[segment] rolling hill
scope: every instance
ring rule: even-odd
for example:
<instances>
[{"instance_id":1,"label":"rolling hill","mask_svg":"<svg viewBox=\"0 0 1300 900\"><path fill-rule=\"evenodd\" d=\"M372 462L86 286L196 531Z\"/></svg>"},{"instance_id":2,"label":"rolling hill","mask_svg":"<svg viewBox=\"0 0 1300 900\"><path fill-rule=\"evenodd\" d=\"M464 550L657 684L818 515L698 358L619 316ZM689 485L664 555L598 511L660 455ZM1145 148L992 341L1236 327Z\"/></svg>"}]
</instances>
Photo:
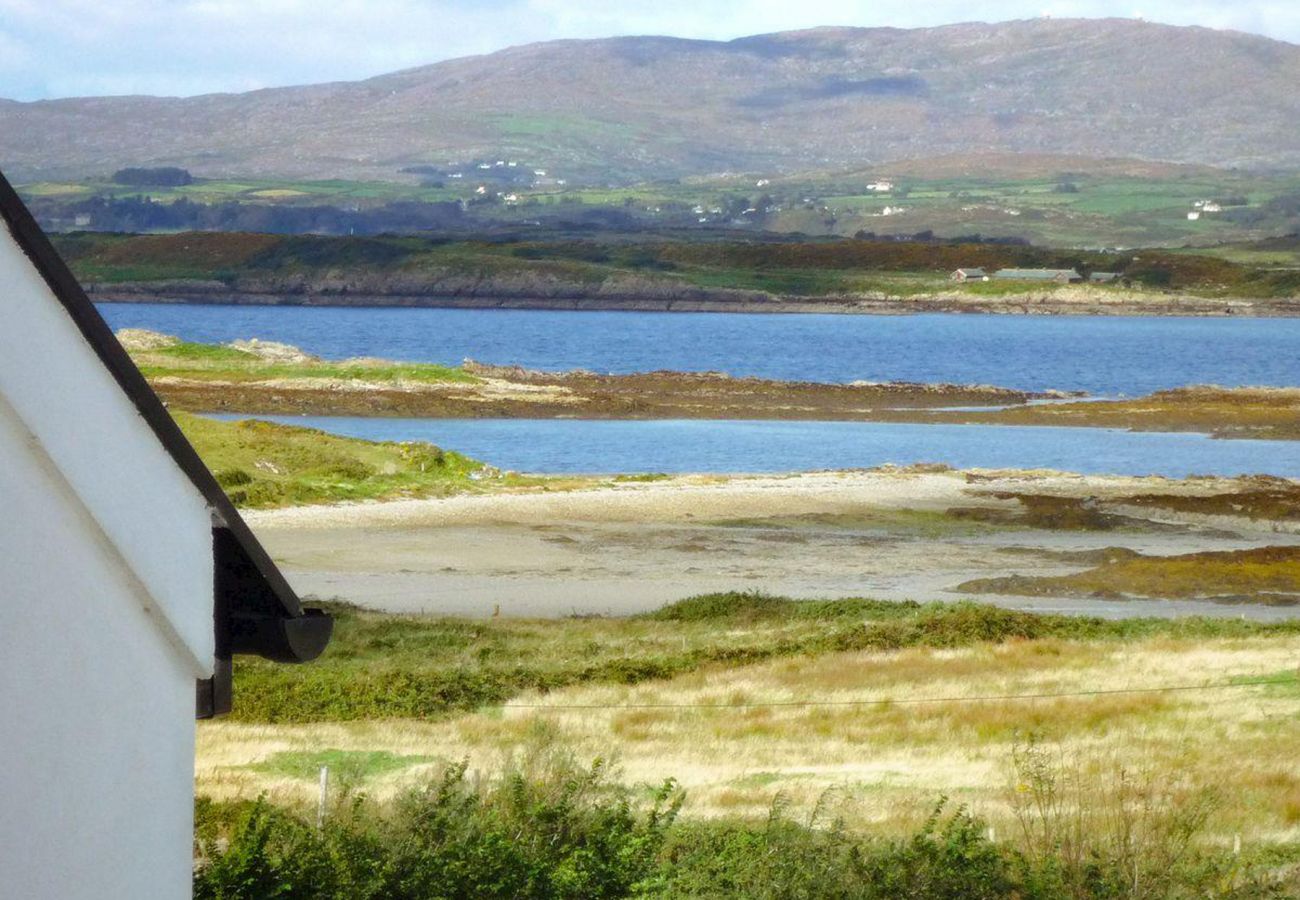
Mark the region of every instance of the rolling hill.
<instances>
[{"instance_id":1,"label":"rolling hill","mask_svg":"<svg viewBox=\"0 0 1300 900\"><path fill-rule=\"evenodd\" d=\"M0 167L19 180L84 178L125 166L180 165L199 175L410 180L401 170L414 165L448 166L508 158L571 180L625 182L739 171L775 174L867 166L893 160L1008 153L1116 157L1247 168L1299 168L1300 46L1246 34L1124 20L1032 20L995 24L966 24L916 30L827 28L717 42L648 37L540 43L359 81L185 98L111 97L0 104Z\"/></svg>"}]
</instances>

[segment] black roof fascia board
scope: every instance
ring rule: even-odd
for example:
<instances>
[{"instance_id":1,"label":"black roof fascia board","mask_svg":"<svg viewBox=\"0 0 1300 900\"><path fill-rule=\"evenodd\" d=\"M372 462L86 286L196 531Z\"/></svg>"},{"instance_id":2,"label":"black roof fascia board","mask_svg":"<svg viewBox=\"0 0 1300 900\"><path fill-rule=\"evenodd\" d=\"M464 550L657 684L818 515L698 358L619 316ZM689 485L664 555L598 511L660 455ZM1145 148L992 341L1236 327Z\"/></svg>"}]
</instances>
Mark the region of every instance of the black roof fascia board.
<instances>
[{"instance_id":1,"label":"black roof fascia board","mask_svg":"<svg viewBox=\"0 0 1300 900\"><path fill-rule=\"evenodd\" d=\"M0 215L19 245L102 362L178 466L206 500L214 516L214 527L228 534L229 540L214 543L214 562L218 570L236 568L245 574L236 581L224 583L238 587L242 594L223 597L231 620L257 619L257 628L235 627L248 636L234 643L234 652L260 655L281 662L306 662L321 654L332 633L332 618L317 609L304 609L295 593L126 352L7 179L0 172ZM279 620L274 626L267 619Z\"/></svg>"}]
</instances>

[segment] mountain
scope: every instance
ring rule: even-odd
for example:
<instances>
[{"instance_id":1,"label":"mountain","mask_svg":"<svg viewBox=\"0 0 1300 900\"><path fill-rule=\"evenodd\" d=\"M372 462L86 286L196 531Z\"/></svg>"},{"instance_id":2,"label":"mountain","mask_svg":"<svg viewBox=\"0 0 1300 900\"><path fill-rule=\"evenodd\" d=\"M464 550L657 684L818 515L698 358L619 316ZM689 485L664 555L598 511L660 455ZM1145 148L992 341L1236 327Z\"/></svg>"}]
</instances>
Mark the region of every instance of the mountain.
<instances>
[{"instance_id":1,"label":"mountain","mask_svg":"<svg viewBox=\"0 0 1300 900\"><path fill-rule=\"evenodd\" d=\"M826 28L717 42L648 37L539 43L358 81L184 98L110 97L31 102L0 101L0 166L20 180L87 177L127 166L181 165L200 175L401 180L403 167L510 159L575 180L628 181L735 171L776 173L867 166L893 160L1004 153L1121 157L1223 166L1300 168L1300 46L1247 34L1122 20L1032 20L995 24L965 24L917 30Z\"/></svg>"}]
</instances>

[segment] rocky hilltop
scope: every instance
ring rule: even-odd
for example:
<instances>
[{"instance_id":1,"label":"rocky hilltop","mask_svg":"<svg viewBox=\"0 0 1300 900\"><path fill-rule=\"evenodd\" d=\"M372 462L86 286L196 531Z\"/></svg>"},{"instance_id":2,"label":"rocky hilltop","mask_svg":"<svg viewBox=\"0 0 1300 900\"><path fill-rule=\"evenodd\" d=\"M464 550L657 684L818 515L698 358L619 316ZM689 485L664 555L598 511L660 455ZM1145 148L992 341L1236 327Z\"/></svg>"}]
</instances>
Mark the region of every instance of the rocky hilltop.
<instances>
[{"instance_id":1,"label":"rocky hilltop","mask_svg":"<svg viewBox=\"0 0 1300 900\"><path fill-rule=\"evenodd\" d=\"M1300 144L1292 127L1300 118L1300 46L1239 33L1120 20L1033 20L996 24L966 24L918 30L837 28L765 35L724 42L638 37L534 44L360 81L187 98L115 97L0 104L0 166L19 180L97 175L128 165L180 165L200 174L401 179L406 167L460 165L505 158L578 179L633 180L735 171L778 172L872 165L892 160L986 153L1054 153L1252 167L1300 167Z\"/></svg>"}]
</instances>

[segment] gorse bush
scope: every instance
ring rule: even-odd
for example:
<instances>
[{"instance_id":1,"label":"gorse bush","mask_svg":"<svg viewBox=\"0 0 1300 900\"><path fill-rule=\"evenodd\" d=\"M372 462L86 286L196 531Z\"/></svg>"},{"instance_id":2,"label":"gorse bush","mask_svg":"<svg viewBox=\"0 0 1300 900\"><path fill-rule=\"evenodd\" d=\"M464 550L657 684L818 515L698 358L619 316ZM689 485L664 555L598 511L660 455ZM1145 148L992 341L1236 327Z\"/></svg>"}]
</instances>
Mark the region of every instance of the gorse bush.
<instances>
[{"instance_id":1,"label":"gorse bush","mask_svg":"<svg viewBox=\"0 0 1300 900\"><path fill-rule=\"evenodd\" d=\"M679 825L665 849L662 876L645 896L678 897L810 898L962 898L968 900L1019 896L1011 859L986 838L982 824L962 810L946 814L942 801L921 828L907 840L872 841L848 834L839 823L820 829L815 822L800 824L784 817L779 800L765 824L757 825L732 822L692 823Z\"/></svg>"},{"instance_id":2,"label":"gorse bush","mask_svg":"<svg viewBox=\"0 0 1300 900\"><path fill-rule=\"evenodd\" d=\"M682 796L671 781L659 786L644 803L633 806L631 791L610 782L603 762L583 769L549 752L484 785L469 777L464 763L447 768L440 776L383 811L363 798L343 799L319 831L297 816L261 801L228 807L201 801L197 809L195 895L198 900L261 900L268 898L473 898L477 897L608 898L631 896L656 873L663 844L677 816Z\"/></svg>"},{"instance_id":3,"label":"gorse bush","mask_svg":"<svg viewBox=\"0 0 1300 900\"><path fill-rule=\"evenodd\" d=\"M912 836L889 839L850 834L839 821L792 821L779 797L765 821L684 821L677 816L684 797L671 780L641 795L611 782L602 762L584 768L548 751L489 780L470 776L464 764L455 765L386 809L362 797L342 797L320 828L263 800L230 804L197 803L195 890L197 900L343 900L434 900L438 898L645 898L732 897L759 900L830 898L849 900L1031 900L1181 897L1265 898L1295 896L1294 866L1249 872L1236 856L1200 849L1205 807L1184 810L1176 797L1141 786L1118 801L1129 813L1109 819L1115 805L1076 817L1058 786L1066 774L1042 755L1021 761L1034 784L1029 792L1047 791L1054 799L1025 811L1023 840L995 844L980 820L960 808L950 812L942 800Z\"/></svg>"}]
</instances>

